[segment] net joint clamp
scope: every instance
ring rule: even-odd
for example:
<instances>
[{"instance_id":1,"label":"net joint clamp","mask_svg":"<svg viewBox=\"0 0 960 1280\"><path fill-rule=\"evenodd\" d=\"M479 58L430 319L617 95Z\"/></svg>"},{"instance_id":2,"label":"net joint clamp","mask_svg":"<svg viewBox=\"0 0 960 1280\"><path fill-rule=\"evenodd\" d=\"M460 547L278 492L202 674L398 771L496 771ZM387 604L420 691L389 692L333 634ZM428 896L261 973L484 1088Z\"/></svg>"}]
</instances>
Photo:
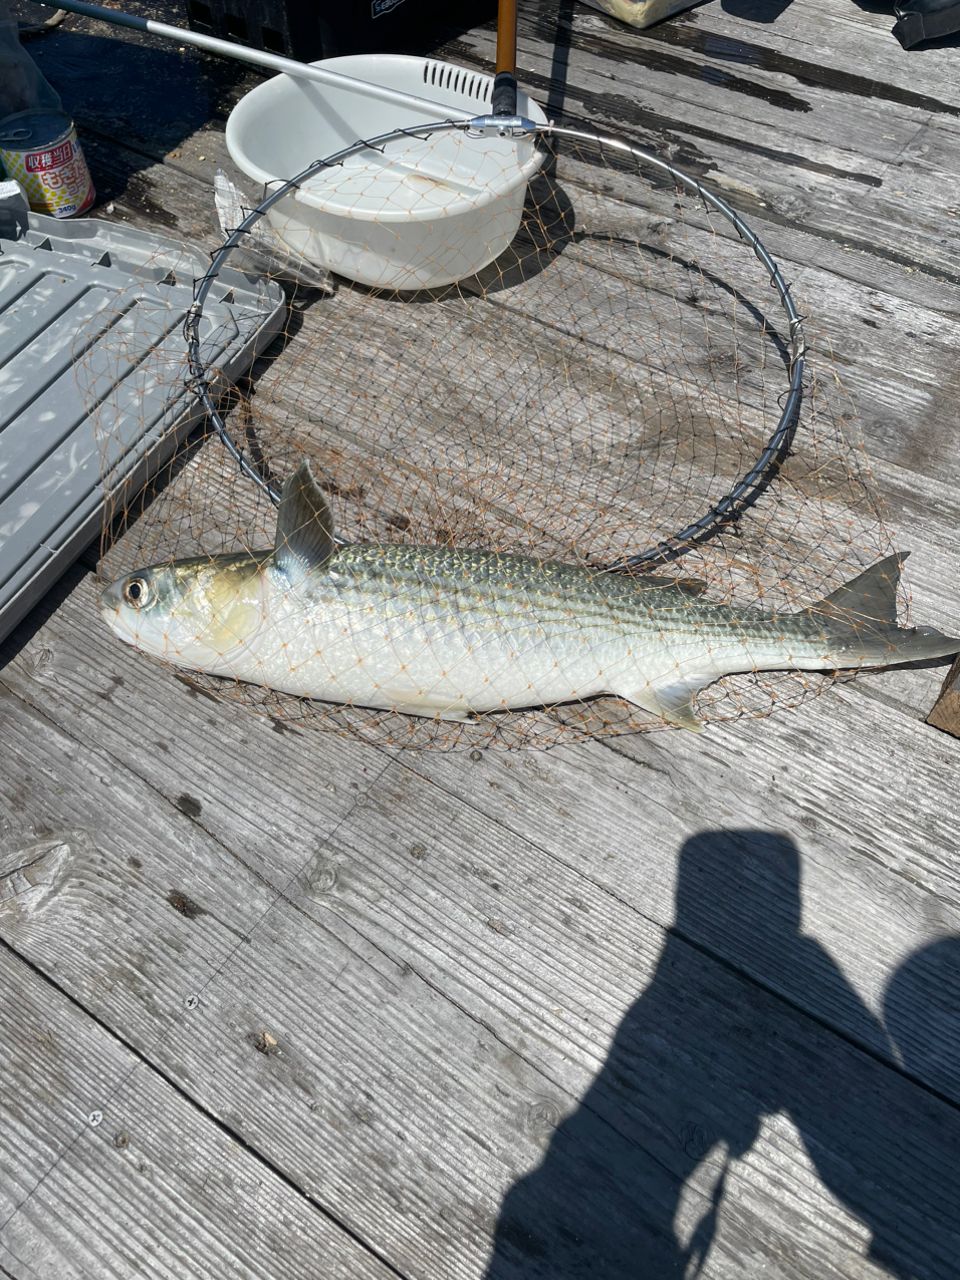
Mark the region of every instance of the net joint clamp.
<instances>
[{"instance_id":1,"label":"net joint clamp","mask_svg":"<svg viewBox=\"0 0 960 1280\"><path fill-rule=\"evenodd\" d=\"M498 116L488 115L474 118L466 122L465 129L466 135L470 137L488 137L495 136L517 138L527 137L535 134L538 130L537 124L529 118L518 116Z\"/></svg>"}]
</instances>

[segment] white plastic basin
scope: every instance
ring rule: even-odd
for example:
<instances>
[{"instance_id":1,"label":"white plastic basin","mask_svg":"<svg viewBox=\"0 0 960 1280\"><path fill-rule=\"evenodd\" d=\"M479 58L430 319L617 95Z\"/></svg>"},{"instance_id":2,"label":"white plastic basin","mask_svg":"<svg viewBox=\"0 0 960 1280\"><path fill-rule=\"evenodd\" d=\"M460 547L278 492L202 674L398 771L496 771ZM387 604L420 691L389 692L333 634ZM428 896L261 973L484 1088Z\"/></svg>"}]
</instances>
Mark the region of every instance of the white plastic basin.
<instances>
[{"instance_id":1,"label":"white plastic basin","mask_svg":"<svg viewBox=\"0 0 960 1280\"><path fill-rule=\"evenodd\" d=\"M527 184L544 159L532 139L472 138L457 130L430 134L425 140L403 138L387 145L382 154L367 147L334 168L322 170L302 188L279 201L266 216L287 245L317 265L369 286L400 289L435 288L472 275L500 255L519 229ZM241 99L228 118L225 141L233 161L249 178L266 185L288 180L317 160L396 128L425 125L446 119L444 108L466 110L472 115L489 114L493 78L443 62L403 55L379 54L331 58L314 64L367 82L396 88L437 104L435 108L388 104L345 86L332 86L281 75L262 83ZM543 110L520 92L517 114L545 124Z\"/></svg>"}]
</instances>

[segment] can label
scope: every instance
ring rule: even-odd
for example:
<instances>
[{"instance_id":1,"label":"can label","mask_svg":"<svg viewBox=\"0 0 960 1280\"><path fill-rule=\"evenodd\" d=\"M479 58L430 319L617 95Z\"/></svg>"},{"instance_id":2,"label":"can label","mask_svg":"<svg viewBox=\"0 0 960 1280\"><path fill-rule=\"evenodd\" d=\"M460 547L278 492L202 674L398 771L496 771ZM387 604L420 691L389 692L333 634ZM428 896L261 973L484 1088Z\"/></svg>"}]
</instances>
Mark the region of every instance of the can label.
<instances>
[{"instance_id":1,"label":"can label","mask_svg":"<svg viewBox=\"0 0 960 1280\"><path fill-rule=\"evenodd\" d=\"M25 188L32 210L59 218L64 218L85 212L95 201L95 189L73 124L64 117L66 128L43 146L25 139L20 145L8 134L0 145L0 163L8 176L19 181Z\"/></svg>"}]
</instances>

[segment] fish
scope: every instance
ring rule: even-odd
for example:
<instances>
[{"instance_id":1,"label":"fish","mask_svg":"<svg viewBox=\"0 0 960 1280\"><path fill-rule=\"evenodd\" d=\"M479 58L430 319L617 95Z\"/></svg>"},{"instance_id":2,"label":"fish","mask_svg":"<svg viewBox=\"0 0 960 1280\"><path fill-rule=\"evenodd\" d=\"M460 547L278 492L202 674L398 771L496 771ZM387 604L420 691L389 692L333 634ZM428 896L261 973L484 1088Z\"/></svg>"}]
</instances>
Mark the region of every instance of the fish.
<instances>
[{"instance_id":1,"label":"fish","mask_svg":"<svg viewBox=\"0 0 960 1280\"><path fill-rule=\"evenodd\" d=\"M198 557L142 568L112 583L101 596L102 617L121 640L180 667L254 684L299 697L458 722L505 710L542 708L615 694L670 724L700 730L694 703L699 691L727 674L772 670L834 671L948 657L960 650L960 641L929 627L899 627L895 605L904 552L885 557L811 607L788 613L714 603L702 583L649 574L621 573L513 554L447 547L344 542L336 537L331 509L305 462L282 488L274 547L260 551Z\"/></svg>"}]
</instances>

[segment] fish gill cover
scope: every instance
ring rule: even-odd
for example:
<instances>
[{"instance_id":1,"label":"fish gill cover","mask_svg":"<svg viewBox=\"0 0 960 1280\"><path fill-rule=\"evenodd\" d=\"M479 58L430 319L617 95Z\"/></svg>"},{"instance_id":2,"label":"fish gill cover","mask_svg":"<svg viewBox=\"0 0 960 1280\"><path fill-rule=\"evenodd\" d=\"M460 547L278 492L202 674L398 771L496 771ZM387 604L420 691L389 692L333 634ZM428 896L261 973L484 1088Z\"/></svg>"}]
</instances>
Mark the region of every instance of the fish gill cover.
<instances>
[{"instance_id":1,"label":"fish gill cover","mask_svg":"<svg viewBox=\"0 0 960 1280\"><path fill-rule=\"evenodd\" d=\"M279 690L276 673L284 652L303 666L305 616L332 604L304 578L275 576L268 590L247 584L240 614L233 586L202 586L202 604L224 650L259 633L262 680L241 663L215 675L170 632L160 659L187 667L191 679L218 698L305 726L336 729L376 742L415 746L539 745L663 727L661 713L605 691L625 682L581 681L547 707L519 705L515 688L493 709L467 689L458 714L444 635L459 629L473 656L464 682L498 683L511 659L510 610L495 599L467 606L455 586L480 572L466 552L496 553L506 566L500 583L515 588L514 556L559 563L595 573L666 541L676 554L638 568L681 586L689 631L703 625L703 604L755 608L779 618L809 607L893 550L872 491L854 414L826 342L832 305L809 273L812 320L803 302L807 348L800 416L750 502L722 518L711 515L757 462L781 417L798 345L767 268L715 206L637 153L546 130L539 139L544 161L529 183L520 228L508 247L473 276L431 289L376 287L332 276L332 289L317 288L317 263L301 264L312 285L299 284L295 250L278 274L289 298L284 330L246 378L231 386L210 366L201 370L226 432L259 483L243 472L208 421L178 445L152 482L133 493L103 468L109 492L100 575L105 585L144 567L239 553L258 575L277 539L277 497L305 459L324 498L335 539L380 548L434 548L455 588L427 619L423 582L442 595L430 568L405 566L381 551L376 599L355 604L347 626L359 633L358 609L382 635L372 680L389 704L376 707L355 681L331 685L334 641L314 638L324 673L313 698ZM729 675L694 691L697 719L708 723L795 706L831 683L830 671L756 671ZM445 692L413 714L397 670L416 662L404 637L418 626L418 655L433 653ZM520 661L553 661L577 626L582 602L540 627ZM380 217L350 223L357 248L394 226L389 196ZM184 358L149 371L177 392L198 373ZM411 219L437 197L427 184L418 196L405 178L398 196ZM220 265L247 269L258 218ZM117 430L118 408L107 399L96 408L104 442ZM443 221L435 221L424 257L450 253ZM79 355L80 392L96 400L97 374ZM708 537L675 545L675 534L706 518ZM340 549L326 559L312 547L315 574L336 572ZM264 661L263 636L279 609L286 617ZM382 164L409 137L358 158ZM289 202L274 207L272 228L284 232ZM352 640L347 665L371 660ZM787 279L802 268L785 262Z\"/></svg>"}]
</instances>

